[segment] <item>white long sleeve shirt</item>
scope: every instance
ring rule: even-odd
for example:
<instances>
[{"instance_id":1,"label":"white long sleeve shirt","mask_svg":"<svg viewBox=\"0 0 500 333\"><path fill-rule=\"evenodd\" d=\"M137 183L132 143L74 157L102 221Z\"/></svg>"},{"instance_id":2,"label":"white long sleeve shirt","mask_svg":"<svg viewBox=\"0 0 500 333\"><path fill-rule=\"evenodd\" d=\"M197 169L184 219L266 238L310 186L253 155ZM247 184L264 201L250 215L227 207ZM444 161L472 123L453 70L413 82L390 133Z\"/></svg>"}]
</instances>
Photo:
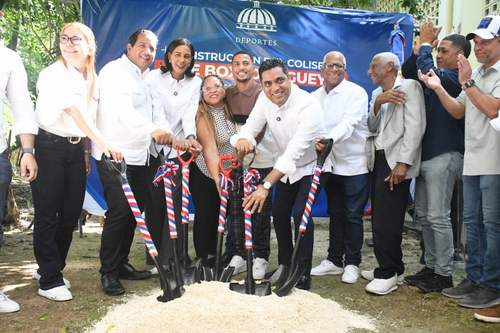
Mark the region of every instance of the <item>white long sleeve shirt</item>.
<instances>
[{"instance_id":1,"label":"white long sleeve shirt","mask_svg":"<svg viewBox=\"0 0 500 333\"><path fill-rule=\"evenodd\" d=\"M323 86L312 93L318 100L322 107L324 113L325 129L327 133L326 138L333 138L334 144L330 154L328 163L325 162L325 171L332 171L333 174L346 176L350 176L364 174L368 172L367 165L366 141L369 134L367 125L368 107L368 96L365 90L360 86L349 81L343 80L336 86L328 94Z\"/></svg>"},{"instance_id":2,"label":"white long sleeve shirt","mask_svg":"<svg viewBox=\"0 0 500 333\"><path fill-rule=\"evenodd\" d=\"M4 104L8 99L13 116L13 135L24 134L38 134L38 128L32 103L29 95L27 83L27 75L21 59L17 53L7 48L0 42L0 132L0 153L4 151L7 147L6 136L4 132L4 125L3 121L4 109Z\"/></svg>"},{"instance_id":3,"label":"white long sleeve shirt","mask_svg":"<svg viewBox=\"0 0 500 333\"><path fill-rule=\"evenodd\" d=\"M111 147L122 152L127 164L134 165L145 165L148 161L150 145L152 141L151 133L157 129L170 130L153 123L153 113L152 100L147 84L144 79L147 72L142 73L140 69L125 55L106 64L99 73L99 102L97 114L97 127L102 134L104 139ZM93 144L92 151L93 157L100 160L103 153Z\"/></svg>"},{"instance_id":4,"label":"white long sleeve shirt","mask_svg":"<svg viewBox=\"0 0 500 333\"><path fill-rule=\"evenodd\" d=\"M239 139L243 138L248 140L255 145L255 137L259 134L266 124L275 140L271 148L277 157L274 168L286 175L281 178L282 182L294 183L303 177L312 174L312 170L317 158L314 146L316 139L325 135L323 128L323 117L320 106L314 97L307 92L292 84L291 93L288 99L281 107L273 103L264 93L260 94L249 117L238 133L231 138L231 143L233 147Z\"/></svg>"},{"instance_id":5,"label":"white long sleeve shirt","mask_svg":"<svg viewBox=\"0 0 500 333\"><path fill-rule=\"evenodd\" d=\"M60 59L41 71L37 83L37 89L38 95L36 105L36 117L40 128L54 134L66 137L70 136L85 137L85 135L70 116L64 112L64 108L75 107L79 110L87 124L92 128L95 127L97 100L95 95L89 102L87 97L88 89L88 83L84 78L83 74L79 72L72 66L68 64L67 67Z\"/></svg>"},{"instance_id":6,"label":"white long sleeve shirt","mask_svg":"<svg viewBox=\"0 0 500 333\"><path fill-rule=\"evenodd\" d=\"M160 69L155 69L147 75L146 80L152 97L153 109L153 122L158 125L171 129L175 137L183 139L190 135L196 136L195 118L199 103L200 97L201 79L196 76L190 78L186 76L181 80L177 80L173 78L170 72L162 73ZM151 150L151 154L156 157L160 150L165 149L165 154L170 150L161 145L156 145ZM169 158L173 158L177 156L176 151L171 151Z\"/></svg>"}]
</instances>

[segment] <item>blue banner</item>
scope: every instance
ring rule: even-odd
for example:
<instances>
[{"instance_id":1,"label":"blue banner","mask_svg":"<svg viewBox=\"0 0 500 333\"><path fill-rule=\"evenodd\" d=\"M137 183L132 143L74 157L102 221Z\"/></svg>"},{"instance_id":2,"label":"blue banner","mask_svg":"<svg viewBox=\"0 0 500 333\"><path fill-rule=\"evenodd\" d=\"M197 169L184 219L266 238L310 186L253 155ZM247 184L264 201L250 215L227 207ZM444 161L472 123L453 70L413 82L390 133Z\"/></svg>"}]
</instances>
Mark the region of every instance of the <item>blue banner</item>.
<instances>
[{"instance_id":1,"label":"blue banner","mask_svg":"<svg viewBox=\"0 0 500 333\"><path fill-rule=\"evenodd\" d=\"M160 38L154 67L160 66L166 47L173 38L186 37L193 43L195 50L195 69L201 77L215 73L227 80L231 80L230 64L233 54L240 50L246 50L254 54L257 67L266 58L279 57L289 65L292 81L311 92L321 86L320 68L324 54L332 50L339 50L346 56L348 79L361 85L370 93L374 88L367 74L368 67L374 54L390 50L401 55L411 55L413 28L411 15L397 13L380 13L358 10L349 10L319 7L299 7L248 1L222 0L186 0L180 1L158 0L82 0L82 14L84 21L94 31L98 45L97 68L118 57L125 51L129 35L141 28L146 28L156 33ZM326 214L322 198L320 208L316 208L315 214ZM396 31L405 38L391 38ZM391 44L395 39L398 44Z\"/></svg>"}]
</instances>

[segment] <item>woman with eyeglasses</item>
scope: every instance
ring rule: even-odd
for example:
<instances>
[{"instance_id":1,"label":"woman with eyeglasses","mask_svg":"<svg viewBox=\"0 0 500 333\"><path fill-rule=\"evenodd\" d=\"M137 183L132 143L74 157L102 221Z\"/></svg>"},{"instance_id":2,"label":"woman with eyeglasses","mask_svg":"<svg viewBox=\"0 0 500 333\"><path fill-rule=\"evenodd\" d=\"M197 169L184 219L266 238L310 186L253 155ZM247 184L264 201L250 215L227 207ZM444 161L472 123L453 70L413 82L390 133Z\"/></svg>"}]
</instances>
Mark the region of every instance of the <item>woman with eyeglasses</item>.
<instances>
[{"instance_id":1,"label":"woman with eyeglasses","mask_svg":"<svg viewBox=\"0 0 500 333\"><path fill-rule=\"evenodd\" d=\"M38 166L38 178L31 185L35 212L33 242L35 256L39 267L34 277L39 281L38 295L56 301L72 300L69 281L63 278L62 272L72 239L72 235L82 209L85 191L86 175L89 171L89 156L90 139L102 149L105 155L116 160L122 160L121 153L114 151L104 143L98 131L95 127L97 79L94 66L96 46L94 35L88 27L78 22L66 24L62 29L59 41L61 56L57 61L41 71L37 84L38 96L36 104L36 115L39 127L39 132L35 140L35 156Z\"/></svg>"},{"instance_id":2,"label":"woman with eyeglasses","mask_svg":"<svg viewBox=\"0 0 500 333\"><path fill-rule=\"evenodd\" d=\"M220 201L220 179L219 156L226 154L236 154L236 150L229 142L231 136L236 133L236 126L232 115L226 102L224 84L220 77L216 75L207 75L201 85L202 97L199 103L196 119L197 133L198 138L203 148L202 154L197 157L191 175L191 190L195 208L195 215L193 232L195 249L197 256L202 259L204 265L213 266L216 248L218 218ZM238 190L239 186L234 186L234 190L230 191L227 213L228 218L243 220L242 201L242 194ZM232 178L235 184L239 184L240 171L235 171Z\"/></svg>"},{"instance_id":3,"label":"woman with eyeglasses","mask_svg":"<svg viewBox=\"0 0 500 333\"><path fill-rule=\"evenodd\" d=\"M195 117L200 97L200 88L202 80L193 72L194 62L194 47L187 38L178 38L169 43L164 56L164 65L150 72L146 78L153 100L153 115L155 123L167 126L171 129L176 139L173 143L172 148L165 146L154 144L150 152L152 156L150 160L152 175L166 158L173 160L180 166L177 156L177 149L196 155L201 152L201 146L196 137ZM153 201L153 208L148 213L146 209L146 220L155 244L159 251L160 263L167 269L173 256L168 225L165 221L165 195L163 181L157 186L152 185ZM181 226L181 218L182 196L181 183L182 171L180 167L174 175L173 201L177 226L178 239L177 244L181 262L187 259L182 256L185 238L184 230ZM183 153L182 159L188 159L189 155Z\"/></svg>"}]
</instances>

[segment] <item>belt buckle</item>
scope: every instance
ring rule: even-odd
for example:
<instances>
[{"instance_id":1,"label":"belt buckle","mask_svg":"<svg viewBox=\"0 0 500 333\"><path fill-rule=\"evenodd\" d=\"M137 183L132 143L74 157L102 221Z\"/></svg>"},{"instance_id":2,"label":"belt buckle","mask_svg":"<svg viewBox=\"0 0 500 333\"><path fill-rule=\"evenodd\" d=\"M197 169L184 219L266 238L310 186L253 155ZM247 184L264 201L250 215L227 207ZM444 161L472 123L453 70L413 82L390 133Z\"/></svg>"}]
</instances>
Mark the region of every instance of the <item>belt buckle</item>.
<instances>
[{"instance_id":1,"label":"belt buckle","mask_svg":"<svg viewBox=\"0 0 500 333\"><path fill-rule=\"evenodd\" d=\"M81 137L67 137L68 142L75 145L79 143L80 143L81 139Z\"/></svg>"}]
</instances>

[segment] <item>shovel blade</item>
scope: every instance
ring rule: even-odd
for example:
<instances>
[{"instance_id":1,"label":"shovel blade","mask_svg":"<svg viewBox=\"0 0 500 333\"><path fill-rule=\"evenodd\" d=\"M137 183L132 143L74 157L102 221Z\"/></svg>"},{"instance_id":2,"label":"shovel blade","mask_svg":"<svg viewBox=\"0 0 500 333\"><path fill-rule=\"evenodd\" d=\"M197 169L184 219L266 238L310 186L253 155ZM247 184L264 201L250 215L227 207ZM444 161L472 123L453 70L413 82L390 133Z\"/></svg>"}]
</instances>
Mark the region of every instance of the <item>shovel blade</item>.
<instances>
[{"instance_id":1,"label":"shovel blade","mask_svg":"<svg viewBox=\"0 0 500 333\"><path fill-rule=\"evenodd\" d=\"M281 296L279 297L287 296L290 292L297 284L298 282L304 274L305 272L305 267L300 267L302 266L297 265L295 269L290 276L281 287L277 288L275 291L276 295Z\"/></svg>"},{"instance_id":2,"label":"shovel blade","mask_svg":"<svg viewBox=\"0 0 500 333\"><path fill-rule=\"evenodd\" d=\"M218 280L225 283L230 282L230 281L236 267L228 266L222 271Z\"/></svg>"},{"instance_id":3,"label":"shovel blade","mask_svg":"<svg viewBox=\"0 0 500 333\"><path fill-rule=\"evenodd\" d=\"M247 283L233 282L231 282L229 286L230 290L236 292L243 294L249 294L253 295L255 292L255 285L249 287Z\"/></svg>"},{"instance_id":4,"label":"shovel blade","mask_svg":"<svg viewBox=\"0 0 500 333\"><path fill-rule=\"evenodd\" d=\"M186 285L190 285L196 283L200 283L202 279L203 272L201 264L201 260L196 260L193 264L185 267L183 272L184 282Z\"/></svg>"},{"instance_id":5,"label":"shovel blade","mask_svg":"<svg viewBox=\"0 0 500 333\"><path fill-rule=\"evenodd\" d=\"M201 268L202 274L202 280L209 282L215 280L215 276L213 268L206 266L202 266L202 270Z\"/></svg>"},{"instance_id":6,"label":"shovel blade","mask_svg":"<svg viewBox=\"0 0 500 333\"><path fill-rule=\"evenodd\" d=\"M268 281L262 282L258 283L258 281L255 285L255 290L254 294L258 296L266 296L271 295L272 291L271 290L271 285Z\"/></svg>"},{"instance_id":7,"label":"shovel blade","mask_svg":"<svg viewBox=\"0 0 500 333\"><path fill-rule=\"evenodd\" d=\"M285 283L288 278L290 267L285 265L279 265L278 269L272 274L269 280L271 284L277 288L278 290Z\"/></svg>"}]
</instances>

